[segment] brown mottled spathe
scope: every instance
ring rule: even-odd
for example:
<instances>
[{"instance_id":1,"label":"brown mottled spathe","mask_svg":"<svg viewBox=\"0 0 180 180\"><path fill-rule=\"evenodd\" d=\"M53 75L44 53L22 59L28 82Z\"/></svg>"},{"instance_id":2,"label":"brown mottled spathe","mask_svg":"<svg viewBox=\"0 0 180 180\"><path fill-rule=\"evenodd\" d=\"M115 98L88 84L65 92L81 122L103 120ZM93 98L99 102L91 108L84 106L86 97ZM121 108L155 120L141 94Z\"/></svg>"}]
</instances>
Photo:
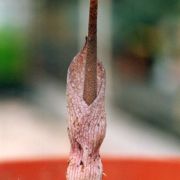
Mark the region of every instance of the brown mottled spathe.
<instances>
[{"instance_id":1,"label":"brown mottled spathe","mask_svg":"<svg viewBox=\"0 0 180 180\"><path fill-rule=\"evenodd\" d=\"M71 147L70 157L69 164L67 171L67 180L101 180L102 178L103 170L99 152L100 147L105 136L106 127L105 110L104 103L105 105L105 72L103 67L101 63L97 62L97 14L98 0L90 0L89 29L87 40L85 45L82 51L75 57L70 65L68 70L67 85L67 95L69 116L68 131Z\"/></svg>"},{"instance_id":2,"label":"brown mottled spathe","mask_svg":"<svg viewBox=\"0 0 180 180\"><path fill-rule=\"evenodd\" d=\"M68 109L69 115L68 132L70 140L71 146L70 159L68 168L67 173L67 180L101 180L103 171L100 157L99 153L99 149L105 136L106 127L105 110L104 104L105 96L105 72L103 67L101 63L97 62L97 97L89 106L83 98L83 94L85 74L85 67L87 52L87 48L86 44L82 51L75 57L70 65L68 70L67 85L67 91Z\"/></svg>"}]
</instances>

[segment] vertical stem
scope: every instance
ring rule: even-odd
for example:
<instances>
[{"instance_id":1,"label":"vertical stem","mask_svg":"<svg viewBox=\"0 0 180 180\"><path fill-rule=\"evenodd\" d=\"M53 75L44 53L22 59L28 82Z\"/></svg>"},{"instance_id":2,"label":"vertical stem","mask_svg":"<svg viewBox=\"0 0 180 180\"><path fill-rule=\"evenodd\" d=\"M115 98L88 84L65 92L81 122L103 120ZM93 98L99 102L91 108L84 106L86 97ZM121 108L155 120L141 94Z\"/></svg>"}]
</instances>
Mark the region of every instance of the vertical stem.
<instances>
[{"instance_id":1,"label":"vertical stem","mask_svg":"<svg viewBox=\"0 0 180 180\"><path fill-rule=\"evenodd\" d=\"M97 65L97 18L98 0L90 0L89 26L89 30L86 45L84 50L75 57L70 66L68 70L67 87L68 107L69 117L69 121L68 132L71 144L70 160L67 171L67 180L102 180L103 172L103 168L101 160L99 153L99 150L105 136L106 130L105 103L105 71L101 63ZM84 88L83 97L87 104L92 106L87 106L82 100L82 90ZM98 96L95 103L92 103L95 99L97 95L97 85L98 87ZM83 62L86 57L86 62L85 67ZM85 74L81 72L85 68ZM97 78L100 83L97 83ZM84 82L81 80L85 78Z\"/></svg>"},{"instance_id":2,"label":"vertical stem","mask_svg":"<svg viewBox=\"0 0 180 180\"><path fill-rule=\"evenodd\" d=\"M84 92L83 97L87 104L89 105L93 102L97 95L97 16L98 4L98 0L90 0L90 4L89 21L88 35L87 42L87 54L85 70L85 71Z\"/></svg>"}]
</instances>

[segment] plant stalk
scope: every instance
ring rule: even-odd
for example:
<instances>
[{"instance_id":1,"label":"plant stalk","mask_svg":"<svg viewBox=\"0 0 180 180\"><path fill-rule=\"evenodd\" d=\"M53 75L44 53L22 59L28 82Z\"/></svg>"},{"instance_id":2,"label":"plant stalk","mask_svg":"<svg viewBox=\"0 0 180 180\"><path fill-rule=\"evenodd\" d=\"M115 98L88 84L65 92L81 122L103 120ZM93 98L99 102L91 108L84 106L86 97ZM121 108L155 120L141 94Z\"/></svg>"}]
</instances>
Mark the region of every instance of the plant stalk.
<instances>
[{"instance_id":1,"label":"plant stalk","mask_svg":"<svg viewBox=\"0 0 180 180\"><path fill-rule=\"evenodd\" d=\"M88 35L87 40L87 53L85 69L85 73L84 90L83 97L87 104L89 105L94 101L97 96L97 20L98 4L98 0L90 0L89 19Z\"/></svg>"}]
</instances>

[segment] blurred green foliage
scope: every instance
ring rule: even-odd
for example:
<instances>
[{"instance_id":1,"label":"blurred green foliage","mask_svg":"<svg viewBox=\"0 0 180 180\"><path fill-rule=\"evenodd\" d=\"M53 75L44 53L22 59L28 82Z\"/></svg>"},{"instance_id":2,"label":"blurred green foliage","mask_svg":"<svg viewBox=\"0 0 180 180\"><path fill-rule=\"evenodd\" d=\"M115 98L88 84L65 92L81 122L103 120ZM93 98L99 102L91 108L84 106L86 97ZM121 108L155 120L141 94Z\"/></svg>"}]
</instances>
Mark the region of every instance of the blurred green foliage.
<instances>
[{"instance_id":1,"label":"blurred green foliage","mask_svg":"<svg viewBox=\"0 0 180 180\"><path fill-rule=\"evenodd\" d=\"M150 37L149 32L152 33L152 30L155 31L155 29L161 19L166 18L170 15L179 15L180 6L180 1L176 0L135 0L137 1L131 0L114 0L113 3L113 31L114 39L113 39L115 47L122 47L119 49L115 48L114 48L116 52L114 53L118 53L121 48L122 49L125 47L135 46L140 43L145 47L150 46L148 41L149 35Z\"/></svg>"},{"instance_id":2,"label":"blurred green foliage","mask_svg":"<svg viewBox=\"0 0 180 180\"><path fill-rule=\"evenodd\" d=\"M22 81L23 81L27 65L26 54L26 49L25 40L22 34L15 29L9 27L7 28L8 27L0 29L0 81L1 85L6 84L12 84L19 83Z\"/></svg>"}]
</instances>

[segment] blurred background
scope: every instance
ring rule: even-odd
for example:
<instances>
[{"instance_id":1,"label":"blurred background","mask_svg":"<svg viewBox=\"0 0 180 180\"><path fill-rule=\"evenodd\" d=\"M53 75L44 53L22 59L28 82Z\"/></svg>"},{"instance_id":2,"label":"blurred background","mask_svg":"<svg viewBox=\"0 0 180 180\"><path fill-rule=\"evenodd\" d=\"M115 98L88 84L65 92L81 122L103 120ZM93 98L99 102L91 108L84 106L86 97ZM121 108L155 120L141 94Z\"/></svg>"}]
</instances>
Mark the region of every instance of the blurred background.
<instances>
[{"instance_id":1,"label":"blurred background","mask_svg":"<svg viewBox=\"0 0 180 180\"><path fill-rule=\"evenodd\" d=\"M180 38L180 1L176 0L100 0L98 26L98 47L99 59L104 63L107 73L107 83L106 104L108 126L106 137L101 149L103 156L154 157L176 157L180 155ZM71 0L67 1L57 0L0 0L0 161L4 160L68 156L70 146L66 132L67 126L66 97L65 93L67 69L72 59L82 47L87 33L87 28L89 1L81 0Z\"/></svg>"}]
</instances>

